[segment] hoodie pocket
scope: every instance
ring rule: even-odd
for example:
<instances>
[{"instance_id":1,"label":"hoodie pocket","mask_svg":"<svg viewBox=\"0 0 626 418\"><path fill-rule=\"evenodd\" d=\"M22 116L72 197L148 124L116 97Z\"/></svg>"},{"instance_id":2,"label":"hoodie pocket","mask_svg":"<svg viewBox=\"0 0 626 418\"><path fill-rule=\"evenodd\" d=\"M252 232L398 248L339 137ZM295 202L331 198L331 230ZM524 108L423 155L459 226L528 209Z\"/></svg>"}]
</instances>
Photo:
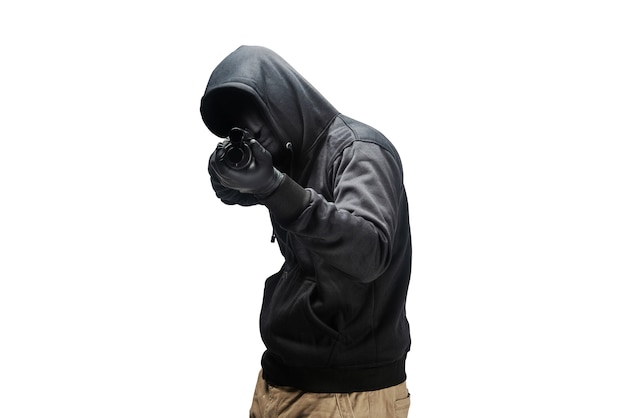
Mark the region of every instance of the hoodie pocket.
<instances>
[{"instance_id":1,"label":"hoodie pocket","mask_svg":"<svg viewBox=\"0 0 626 418\"><path fill-rule=\"evenodd\" d=\"M274 278L271 285L267 284L261 316L261 333L268 350L281 357L285 363L294 366L323 367L328 365L339 337L339 333L319 318L315 313L311 305L311 300L315 297L317 282L302 278L297 271L284 271L278 279Z\"/></svg>"}]
</instances>

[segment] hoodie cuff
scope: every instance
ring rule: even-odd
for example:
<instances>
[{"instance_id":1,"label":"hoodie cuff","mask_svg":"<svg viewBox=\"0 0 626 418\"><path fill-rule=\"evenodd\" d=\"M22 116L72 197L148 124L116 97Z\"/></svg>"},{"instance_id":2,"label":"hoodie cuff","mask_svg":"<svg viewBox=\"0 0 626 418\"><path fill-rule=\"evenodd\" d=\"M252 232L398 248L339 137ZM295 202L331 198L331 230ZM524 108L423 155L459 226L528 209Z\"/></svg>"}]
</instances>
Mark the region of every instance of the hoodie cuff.
<instances>
[{"instance_id":1,"label":"hoodie cuff","mask_svg":"<svg viewBox=\"0 0 626 418\"><path fill-rule=\"evenodd\" d=\"M266 206L277 221L281 224L289 223L298 217L310 203L310 192L301 186L288 176L284 175L283 180L276 190L266 198L260 199L260 202Z\"/></svg>"}]
</instances>

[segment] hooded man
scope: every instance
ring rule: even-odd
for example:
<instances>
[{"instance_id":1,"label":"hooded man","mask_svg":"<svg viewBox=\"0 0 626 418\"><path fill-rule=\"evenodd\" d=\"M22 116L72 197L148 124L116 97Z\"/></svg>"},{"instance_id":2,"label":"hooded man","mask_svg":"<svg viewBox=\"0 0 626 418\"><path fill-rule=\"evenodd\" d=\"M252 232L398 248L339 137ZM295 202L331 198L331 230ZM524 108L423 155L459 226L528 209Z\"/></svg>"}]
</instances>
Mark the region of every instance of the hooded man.
<instances>
[{"instance_id":1,"label":"hooded man","mask_svg":"<svg viewBox=\"0 0 626 418\"><path fill-rule=\"evenodd\" d=\"M262 47L242 46L226 57L213 71L201 102L202 119L210 131L218 137L226 138L233 128L245 129L254 139L248 142L253 162L244 168L229 166L225 153L233 144L228 138L218 145L209 162L211 182L217 196L226 204L252 205L261 204L267 207L284 262L279 271L266 280L260 320L261 334L265 347L250 417L319 416L369 416L377 418L408 415L409 397L406 385L405 360L410 347L410 336L405 306L411 268L412 253L408 206L400 157L392 144L377 130L340 113L290 65L274 52Z\"/></svg>"}]
</instances>

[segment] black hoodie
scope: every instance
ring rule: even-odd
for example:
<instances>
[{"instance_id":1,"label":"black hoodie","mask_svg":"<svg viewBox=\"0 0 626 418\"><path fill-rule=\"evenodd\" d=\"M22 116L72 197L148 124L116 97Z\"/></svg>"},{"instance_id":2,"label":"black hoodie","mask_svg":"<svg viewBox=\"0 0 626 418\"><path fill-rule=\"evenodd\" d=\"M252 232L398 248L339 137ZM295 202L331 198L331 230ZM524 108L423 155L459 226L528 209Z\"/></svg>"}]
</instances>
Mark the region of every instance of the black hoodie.
<instances>
[{"instance_id":1,"label":"black hoodie","mask_svg":"<svg viewBox=\"0 0 626 418\"><path fill-rule=\"evenodd\" d=\"M267 349L262 358L263 377L272 385L293 387L310 392L349 392L375 390L399 384L406 379L405 361L410 345L409 325L406 318L405 305L411 269L411 243L408 206L404 187L401 161L393 145L377 130L341 114L293 68L274 52L262 47L242 46L225 58L212 73L201 103L201 114L206 125L216 136L225 137L232 126L231 113L236 112L239 98L244 96L255 104L281 145L292 144L290 153L274 154L275 166L285 172L285 180L274 194L260 202L268 207L275 234L285 261L279 272L267 279L260 319L261 334Z\"/></svg>"}]
</instances>

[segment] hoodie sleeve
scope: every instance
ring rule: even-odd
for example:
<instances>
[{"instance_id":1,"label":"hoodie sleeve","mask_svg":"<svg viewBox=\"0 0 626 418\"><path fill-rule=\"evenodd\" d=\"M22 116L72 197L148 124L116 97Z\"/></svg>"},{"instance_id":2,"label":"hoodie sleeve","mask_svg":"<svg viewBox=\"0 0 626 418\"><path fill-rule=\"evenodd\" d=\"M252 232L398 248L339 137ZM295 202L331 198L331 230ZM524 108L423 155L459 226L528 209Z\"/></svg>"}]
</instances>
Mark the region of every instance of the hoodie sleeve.
<instances>
[{"instance_id":1,"label":"hoodie sleeve","mask_svg":"<svg viewBox=\"0 0 626 418\"><path fill-rule=\"evenodd\" d=\"M281 226L295 235L302 245L332 266L359 281L368 282L377 278L387 269L393 250L394 237L398 223L398 211L404 192L401 165L393 154L374 143L357 141L345 149L333 163L329 179L334 201L327 200L319 193L310 189L310 197L306 206L297 217L281 222Z\"/></svg>"}]
</instances>

